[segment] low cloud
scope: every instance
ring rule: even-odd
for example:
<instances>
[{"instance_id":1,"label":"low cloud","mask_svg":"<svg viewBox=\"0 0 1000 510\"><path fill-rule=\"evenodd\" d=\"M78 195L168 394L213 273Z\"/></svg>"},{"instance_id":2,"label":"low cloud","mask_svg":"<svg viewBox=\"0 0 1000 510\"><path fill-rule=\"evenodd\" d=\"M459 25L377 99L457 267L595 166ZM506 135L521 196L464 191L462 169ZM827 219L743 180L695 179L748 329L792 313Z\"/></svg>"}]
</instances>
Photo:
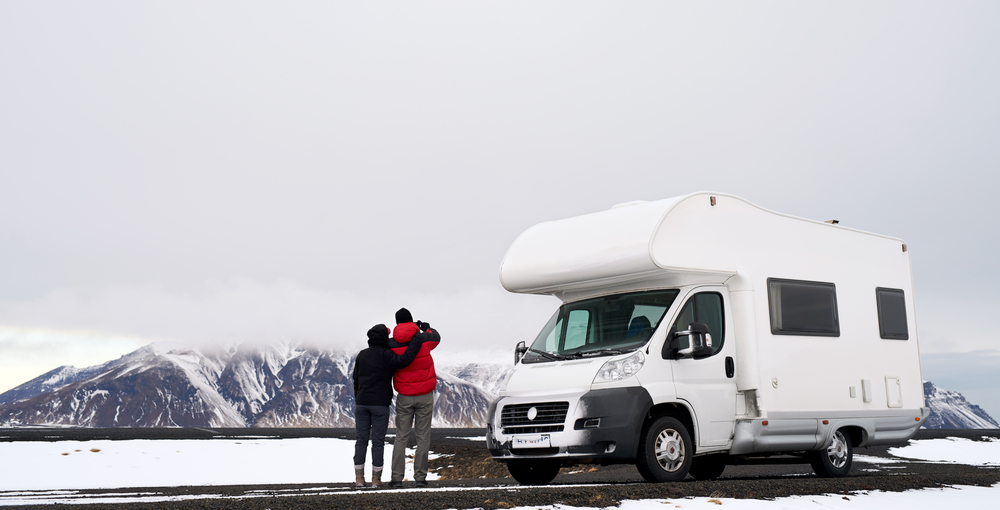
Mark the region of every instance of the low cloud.
<instances>
[{"instance_id":1,"label":"low cloud","mask_svg":"<svg viewBox=\"0 0 1000 510\"><path fill-rule=\"evenodd\" d=\"M153 341L170 341L196 345L225 344L244 342L298 341L323 347L353 350L364 348L368 328L377 323L394 324L394 311L406 306L417 319L427 321L440 330L444 339L436 354L444 362L507 360L517 340L531 341L559 303L555 298L509 294L501 288L479 287L444 293L417 289L388 290L379 296L362 296L346 291L317 289L289 279L265 283L243 277L211 282L194 291L175 291L153 286L108 288L103 290L63 289L29 301L0 303L0 353L6 366L33 366L33 377L62 364L85 366L112 359ZM25 381L21 374L18 381L0 380L0 391Z\"/></svg>"}]
</instances>

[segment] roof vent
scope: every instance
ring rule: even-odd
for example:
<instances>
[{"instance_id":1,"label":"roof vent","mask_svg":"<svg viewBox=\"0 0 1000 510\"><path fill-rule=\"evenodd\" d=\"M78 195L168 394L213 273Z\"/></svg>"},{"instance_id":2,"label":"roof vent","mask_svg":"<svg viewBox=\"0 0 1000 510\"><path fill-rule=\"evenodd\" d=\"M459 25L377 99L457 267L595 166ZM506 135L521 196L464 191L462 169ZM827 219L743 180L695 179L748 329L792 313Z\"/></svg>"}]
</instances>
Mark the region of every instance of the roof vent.
<instances>
[{"instance_id":1,"label":"roof vent","mask_svg":"<svg viewBox=\"0 0 1000 510\"><path fill-rule=\"evenodd\" d=\"M616 209L628 207L648 203L648 201L644 200L636 200L634 201L617 204L612 207L612 209Z\"/></svg>"},{"instance_id":2,"label":"roof vent","mask_svg":"<svg viewBox=\"0 0 1000 510\"><path fill-rule=\"evenodd\" d=\"M835 225L839 224L839 220L835 219L830 219L832 220L826 220L825 223Z\"/></svg>"}]
</instances>

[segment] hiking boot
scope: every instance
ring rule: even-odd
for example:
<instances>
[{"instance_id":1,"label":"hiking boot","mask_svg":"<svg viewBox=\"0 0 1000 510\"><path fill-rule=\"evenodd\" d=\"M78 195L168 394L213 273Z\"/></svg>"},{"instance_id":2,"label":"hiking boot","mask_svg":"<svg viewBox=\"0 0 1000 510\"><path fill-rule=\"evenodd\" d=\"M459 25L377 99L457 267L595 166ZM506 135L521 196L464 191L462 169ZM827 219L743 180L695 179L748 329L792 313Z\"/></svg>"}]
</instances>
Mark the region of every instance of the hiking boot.
<instances>
[{"instance_id":1,"label":"hiking boot","mask_svg":"<svg viewBox=\"0 0 1000 510\"><path fill-rule=\"evenodd\" d=\"M429 486L428 482L425 480L417 480L414 485L418 488L425 488Z\"/></svg>"},{"instance_id":2,"label":"hiking boot","mask_svg":"<svg viewBox=\"0 0 1000 510\"><path fill-rule=\"evenodd\" d=\"M368 486L365 480L364 472L364 468L355 468L356 478L354 486L356 488L365 488Z\"/></svg>"}]
</instances>

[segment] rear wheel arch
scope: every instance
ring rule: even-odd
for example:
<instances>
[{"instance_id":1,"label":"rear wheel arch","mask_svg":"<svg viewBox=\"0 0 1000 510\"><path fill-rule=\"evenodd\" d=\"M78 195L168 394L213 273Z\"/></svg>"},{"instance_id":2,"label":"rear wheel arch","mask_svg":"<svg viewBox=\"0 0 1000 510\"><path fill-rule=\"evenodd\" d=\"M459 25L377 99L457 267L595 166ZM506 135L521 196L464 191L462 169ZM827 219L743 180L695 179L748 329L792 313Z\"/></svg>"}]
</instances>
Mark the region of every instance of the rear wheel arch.
<instances>
[{"instance_id":1,"label":"rear wheel arch","mask_svg":"<svg viewBox=\"0 0 1000 510\"><path fill-rule=\"evenodd\" d=\"M844 434L850 437L853 447L862 446L866 444L869 436L867 431L864 427L857 425L845 425L838 429Z\"/></svg>"}]
</instances>

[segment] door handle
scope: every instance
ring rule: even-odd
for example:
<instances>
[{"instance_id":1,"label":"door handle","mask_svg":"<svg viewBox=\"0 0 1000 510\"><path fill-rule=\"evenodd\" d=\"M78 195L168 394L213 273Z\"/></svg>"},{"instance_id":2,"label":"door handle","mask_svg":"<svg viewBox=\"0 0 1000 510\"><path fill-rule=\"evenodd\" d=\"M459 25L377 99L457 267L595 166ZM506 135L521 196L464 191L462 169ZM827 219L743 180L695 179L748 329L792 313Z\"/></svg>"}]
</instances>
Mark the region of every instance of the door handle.
<instances>
[{"instance_id":1,"label":"door handle","mask_svg":"<svg viewBox=\"0 0 1000 510\"><path fill-rule=\"evenodd\" d=\"M735 374L735 366L734 361L732 357L725 357L725 366L726 374L727 378L733 378Z\"/></svg>"}]
</instances>

